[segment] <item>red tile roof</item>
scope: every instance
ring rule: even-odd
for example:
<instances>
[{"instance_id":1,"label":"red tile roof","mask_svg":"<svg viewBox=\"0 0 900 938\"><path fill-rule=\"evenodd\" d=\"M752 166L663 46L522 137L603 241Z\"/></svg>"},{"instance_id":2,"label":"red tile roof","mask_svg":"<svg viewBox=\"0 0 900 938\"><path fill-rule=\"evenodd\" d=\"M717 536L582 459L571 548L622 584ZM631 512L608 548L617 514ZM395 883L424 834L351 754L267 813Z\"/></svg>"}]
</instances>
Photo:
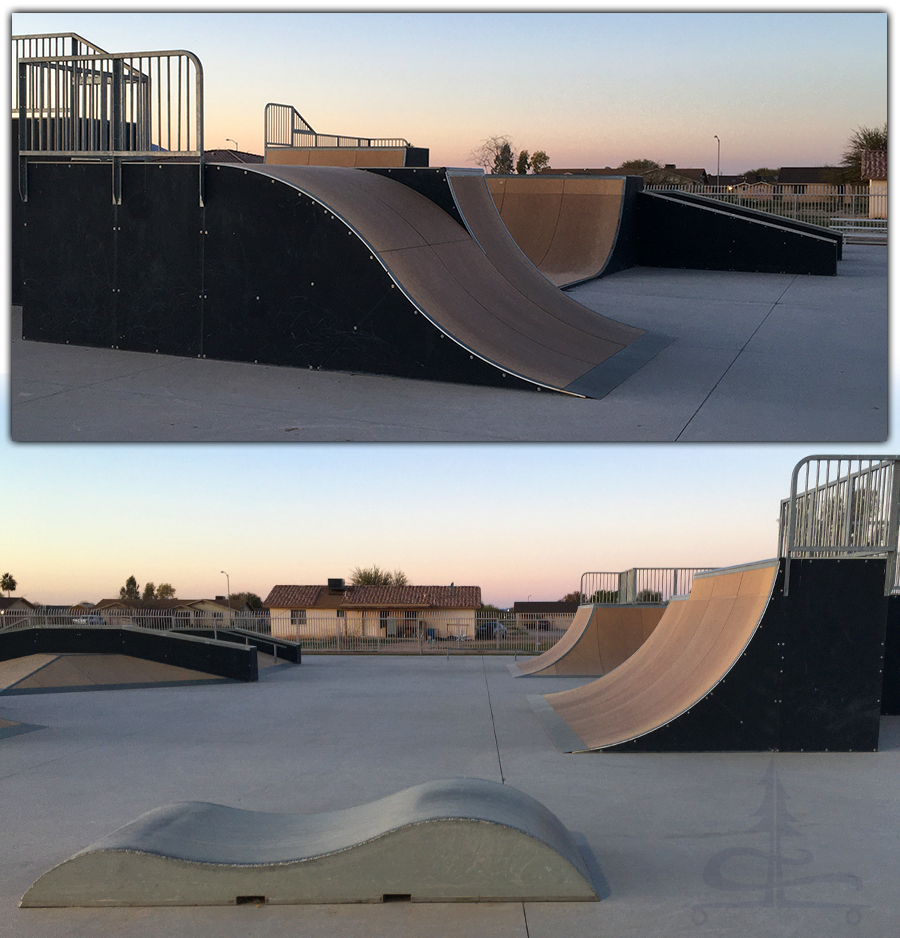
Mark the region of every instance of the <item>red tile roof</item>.
<instances>
[{"instance_id":1,"label":"red tile roof","mask_svg":"<svg viewBox=\"0 0 900 938\"><path fill-rule=\"evenodd\" d=\"M325 586L305 585L275 585L262 605L268 608L339 608L385 607L448 608L477 608L481 606L481 588L477 586L348 586L343 592L331 591Z\"/></svg>"}]
</instances>

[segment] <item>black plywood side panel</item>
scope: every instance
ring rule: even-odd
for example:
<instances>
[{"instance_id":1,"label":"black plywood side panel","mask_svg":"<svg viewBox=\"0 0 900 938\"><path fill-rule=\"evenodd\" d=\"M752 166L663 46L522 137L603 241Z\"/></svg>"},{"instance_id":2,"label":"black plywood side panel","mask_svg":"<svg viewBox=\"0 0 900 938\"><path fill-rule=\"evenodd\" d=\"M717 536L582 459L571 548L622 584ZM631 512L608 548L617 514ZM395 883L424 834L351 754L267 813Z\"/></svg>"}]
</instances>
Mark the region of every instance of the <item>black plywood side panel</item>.
<instances>
[{"instance_id":1,"label":"black plywood side panel","mask_svg":"<svg viewBox=\"0 0 900 938\"><path fill-rule=\"evenodd\" d=\"M28 200L17 214L23 220L20 235L23 319L23 338L31 340L113 348L116 344L115 318L117 281L116 264L116 242L117 212L112 203L112 173L109 164L43 163L33 162L28 165Z\"/></svg>"},{"instance_id":2,"label":"black plywood side panel","mask_svg":"<svg viewBox=\"0 0 900 938\"><path fill-rule=\"evenodd\" d=\"M748 216L729 213L726 206L713 208L668 197L663 193L641 191L637 201L637 261L641 266L776 273L809 274L835 276L837 271L837 243L830 239L820 238L778 225L777 218L767 223Z\"/></svg>"},{"instance_id":3,"label":"black plywood side panel","mask_svg":"<svg viewBox=\"0 0 900 938\"><path fill-rule=\"evenodd\" d=\"M891 595L888 599L888 606L882 698L882 713L888 715L900 715L900 595Z\"/></svg>"}]
</instances>

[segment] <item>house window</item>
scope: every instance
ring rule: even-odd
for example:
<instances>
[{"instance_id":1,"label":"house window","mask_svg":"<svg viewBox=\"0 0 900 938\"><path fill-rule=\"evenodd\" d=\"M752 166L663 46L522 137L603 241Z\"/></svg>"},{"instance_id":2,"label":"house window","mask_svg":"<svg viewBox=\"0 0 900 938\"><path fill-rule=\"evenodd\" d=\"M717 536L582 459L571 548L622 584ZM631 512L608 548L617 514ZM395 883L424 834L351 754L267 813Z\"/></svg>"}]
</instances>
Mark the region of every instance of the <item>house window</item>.
<instances>
[{"instance_id":1,"label":"house window","mask_svg":"<svg viewBox=\"0 0 900 938\"><path fill-rule=\"evenodd\" d=\"M343 609L338 609L337 608L336 613L337 618L344 618L345 616L345 610Z\"/></svg>"},{"instance_id":2,"label":"house window","mask_svg":"<svg viewBox=\"0 0 900 938\"><path fill-rule=\"evenodd\" d=\"M291 626L306 626L306 609L291 609Z\"/></svg>"}]
</instances>

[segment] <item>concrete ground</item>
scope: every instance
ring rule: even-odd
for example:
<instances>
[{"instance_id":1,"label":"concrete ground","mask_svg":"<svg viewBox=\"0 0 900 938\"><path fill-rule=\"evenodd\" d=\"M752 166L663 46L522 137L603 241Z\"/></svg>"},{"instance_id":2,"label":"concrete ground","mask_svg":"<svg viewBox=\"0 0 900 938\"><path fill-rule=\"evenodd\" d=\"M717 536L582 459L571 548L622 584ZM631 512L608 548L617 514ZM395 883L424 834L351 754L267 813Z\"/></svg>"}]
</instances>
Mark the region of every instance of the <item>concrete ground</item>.
<instances>
[{"instance_id":1,"label":"concrete ground","mask_svg":"<svg viewBox=\"0 0 900 938\"><path fill-rule=\"evenodd\" d=\"M547 392L513 391L342 373L332 373L21 341L21 310L14 307L11 352L11 435L15 441L229 441L584 441L877 442L887 438L888 353L887 246L847 245L836 277L634 268L572 289L571 295L582 304L622 321L675 337L673 344L601 400L584 400Z\"/></svg>"},{"instance_id":2,"label":"concrete ground","mask_svg":"<svg viewBox=\"0 0 900 938\"><path fill-rule=\"evenodd\" d=\"M896 864L900 842L900 718L883 718L878 754L562 754L555 749L524 697L584 683L572 678L511 678L511 657L306 657L300 666L265 670L259 683L0 697L0 797L3 831L0 870L0 937L33 938L242 935L360 938L456 938L640 938L678 936L705 938L881 938L896 934L900 911ZM208 801L252 810L309 813L359 805L425 780L467 775L504 782L537 798L559 817L581 844L603 898L597 903L419 904L24 910L16 905L28 886L46 870L147 810L177 801ZM26 732L9 736L11 721L25 724Z\"/></svg>"}]
</instances>

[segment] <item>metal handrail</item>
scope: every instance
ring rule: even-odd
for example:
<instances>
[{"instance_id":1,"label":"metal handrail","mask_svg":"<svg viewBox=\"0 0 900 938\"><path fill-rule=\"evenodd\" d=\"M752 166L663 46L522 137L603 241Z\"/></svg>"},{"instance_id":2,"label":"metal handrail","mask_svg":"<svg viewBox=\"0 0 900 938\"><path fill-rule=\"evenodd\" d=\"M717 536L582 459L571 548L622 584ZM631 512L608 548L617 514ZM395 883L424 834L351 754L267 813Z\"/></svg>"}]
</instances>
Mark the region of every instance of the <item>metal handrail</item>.
<instances>
[{"instance_id":1,"label":"metal handrail","mask_svg":"<svg viewBox=\"0 0 900 938\"><path fill-rule=\"evenodd\" d=\"M615 603L660 602L668 601L672 596L689 592L694 575L712 567L656 567L652 568L633 568L620 572L601 572L593 571L582 574L579 592L581 604L587 604L597 601L595 597L603 597L602 601Z\"/></svg>"},{"instance_id":2,"label":"metal handrail","mask_svg":"<svg viewBox=\"0 0 900 938\"><path fill-rule=\"evenodd\" d=\"M812 455L798 462L792 473L790 497L780 503L778 556L785 560L784 596L789 594L791 559L804 557L885 557L886 563L885 593L891 592L897 582L898 538L898 520L900 516L900 475L897 471L900 456ZM800 477L806 469L801 489Z\"/></svg>"},{"instance_id":3,"label":"metal handrail","mask_svg":"<svg viewBox=\"0 0 900 938\"><path fill-rule=\"evenodd\" d=\"M269 103L265 106L264 123L264 145L266 150L304 147L313 148L399 148L412 146L405 138L382 138L360 137L337 134L322 134L315 131L312 127L292 105Z\"/></svg>"},{"instance_id":4,"label":"metal handrail","mask_svg":"<svg viewBox=\"0 0 900 938\"><path fill-rule=\"evenodd\" d=\"M121 160L143 160L162 154L196 157L200 164L200 201L203 205L203 70L199 59L186 49L115 54L86 52L77 55L20 57L17 68L20 195L27 201L27 160L34 157L72 157L113 160L114 167L114 203L121 202L120 171Z\"/></svg>"}]
</instances>

